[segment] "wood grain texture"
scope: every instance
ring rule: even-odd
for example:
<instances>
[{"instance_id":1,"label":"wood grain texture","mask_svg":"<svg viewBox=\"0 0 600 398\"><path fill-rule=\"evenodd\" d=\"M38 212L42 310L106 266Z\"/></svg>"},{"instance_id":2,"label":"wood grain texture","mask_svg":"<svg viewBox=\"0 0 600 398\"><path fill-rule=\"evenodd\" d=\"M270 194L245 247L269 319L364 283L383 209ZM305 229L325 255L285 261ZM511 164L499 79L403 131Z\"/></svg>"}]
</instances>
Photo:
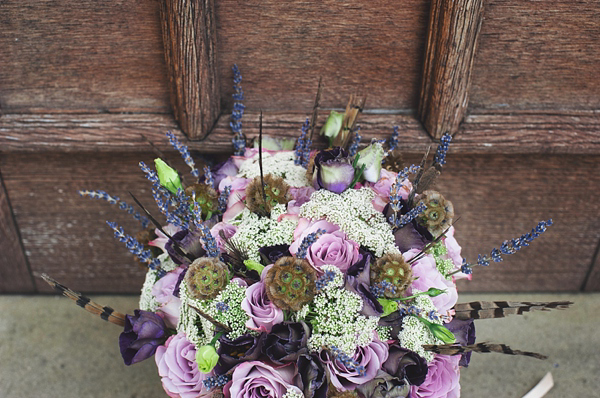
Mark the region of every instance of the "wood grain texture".
<instances>
[{"instance_id":1,"label":"wood grain texture","mask_svg":"<svg viewBox=\"0 0 600 398\"><path fill-rule=\"evenodd\" d=\"M171 93L171 102L175 117L181 128L190 139L203 139L210 131L220 113L220 104L216 54L216 26L213 0L161 0L161 19L165 54Z\"/></svg>"},{"instance_id":2,"label":"wood grain texture","mask_svg":"<svg viewBox=\"0 0 600 398\"><path fill-rule=\"evenodd\" d=\"M8 195L3 182L2 176L0 173L0 293L31 293L35 291L34 287L18 232L18 228L15 223Z\"/></svg>"},{"instance_id":3,"label":"wood grain texture","mask_svg":"<svg viewBox=\"0 0 600 398\"><path fill-rule=\"evenodd\" d=\"M429 0L407 0L397 3L381 0L346 2L331 0L316 0L284 2L278 0L250 1L220 0L215 3L217 19L218 49L223 107L231 109L233 89L231 67L236 62L244 79L242 83L246 98L245 103L250 110L301 112L312 107L319 77L323 77L324 89L322 99L322 108L344 108L351 92L362 89L368 96L366 107L372 109L416 109L418 103L419 85L429 5Z\"/></svg>"},{"instance_id":4,"label":"wood grain texture","mask_svg":"<svg viewBox=\"0 0 600 398\"><path fill-rule=\"evenodd\" d=\"M5 0L0 7L0 25L2 29L0 36L0 107L3 112L97 112L116 111L169 113L169 96L160 29L158 0L101 2L90 0L67 0L59 2L43 0Z\"/></svg>"},{"instance_id":5,"label":"wood grain texture","mask_svg":"<svg viewBox=\"0 0 600 398\"><path fill-rule=\"evenodd\" d=\"M600 241L599 241L594 254L591 266L587 276L582 285L582 291L600 291Z\"/></svg>"},{"instance_id":6,"label":"wood grain texture","mask_svg":"<svg viewBox=\"0 0 600 398\"><path fill-rule=\"evenodd\" d=\"M513 109L600 109L600 37L600 2L593 0L548 0L526 1L487 0L483 26L473 72L470 107L474 113L484 109Z\"/></svg>"},{"instance_id":7,"label":"wood grain texture","mask_svg":"<svg viewBox=\"0 0 600 398\"><path fill-rule=\"evenodd\" d=\"M2 156L0 166L5 174L5 183L13 204L14 213L21 232L24 246L33 272L44 272L74 290L85 292L139 292L143 282L145 271L134 260L123 244L114 239L112 231L106 224L106 220L115 221L125 229L126 233L133 235L142 227L129 214L104 201L79 197L78 189L101 189L121 198L130 204L135 205L129 198L128 191L132 192L162 221L150 192L150 186L137 165L140 159L151 165L154 154L148 153L51 154L31 153ZM177 155L169 152L168 157L181 171L186 171L185 166ZM35 282L40 292L49 292L53 290L42 280L36 278Z\"/></svg>"},{"instance_id":8,"label":"wood grain texture","mask_svg":"<svg viewBox=\"0 0 600 398\"><path fill-rule=\"evenodd\" d=\"M484 0L433 0L431 6L424 66L418 114L425 128L432 137L438 139L446 132L455 134L466 112L469 99L469 89L472 69L477 45L477 41L483 18Z\"/></svg>"},{"instance_id":9,"label":"wood grain texture","mask_svg":"<svg viewBox=\"0 0 600 398\"><path fill-rule=\"evenodd\" d=\"M439 190L452 201L461 220L457 224L457 238L463 249L463 256L471 260L497 246L504 240L519 236L536 225L539 220L553 218L555 224L529 247L487 268L476 268L473 281L460 283L462 291L578 291L589 268L600 236L599 224L600 204L589 199L600 185L600 176L596 171L600 165L600 156L542 155L481 155L455 154L451 152L438 186ZM14 210L33 271L46 272L73 289L89 292L139 292L144 272L138 267L122 244L113 238L104 220L118 221L130 234L136 231L137 223L127 214L104 202L79 197L75 190L83 188L102 189L126 199L128 190L134 192L150 209L154 209L148 184L137 168L138 161L152 162L153 154L143 153L87 153L83 154L37 153L10 153L2 157L0 166L6 175L6 186L14 206ZM169 152L168 157L184 173L187 168L175 153ZM414 154L406 160L413 163L418 161L420 155ZM585 212L580 206L586 202Z\"/></svg>"},{"instance_id":10,"label":"wood grain texture","mask_svg":"<svg viewBox=\"0 0 600 398\"><path fill-rule=\"evenodd\" d=\"M204 141L187 141L171 116L152 114L141 115L109 114L79 115L33 114L25 115L13 114L0 117L0 152L30 152L45 151L74 152L149 151L150 147L143 136L163 150L170 148L164 133L170 129L195 152L207 154L232 153L231 140L232 136L229 126L229 115L221 115L212 133ZM564 114L493 114L471 115L466 118L451 146L450 153L511 153L600 154L600 113L589 111L575 111ZM387 138L396 124L400 127L400 147L407 152L422 153L432 142L414 116L409 114L365 114L360 116L359 123L362 127L363 143L370 142L371 137ZM298 137L302 121L310 114L304 113L266 112L264 116L264 132L269 135L281 137ZM243 130L250 140L258 136L258 113L248 112L243 117ZM323 147L326 142L317 136L314 147ZM322 112L318 123L323 123L326 114Z\"/></svg>"}]
</instances>

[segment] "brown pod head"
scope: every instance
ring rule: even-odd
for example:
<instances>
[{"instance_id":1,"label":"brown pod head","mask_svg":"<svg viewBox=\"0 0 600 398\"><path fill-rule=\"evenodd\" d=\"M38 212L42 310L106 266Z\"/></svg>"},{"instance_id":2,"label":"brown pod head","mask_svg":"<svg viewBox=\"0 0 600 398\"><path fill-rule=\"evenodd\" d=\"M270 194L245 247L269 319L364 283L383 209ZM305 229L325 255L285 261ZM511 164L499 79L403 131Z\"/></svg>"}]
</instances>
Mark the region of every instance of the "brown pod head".
<instances>
[{"instance_id":1,"label":"brown pod head","mask_svg":"<svg viewBox=\"0 0 600 398\"><path fill-rule=\"evenodd\" d=\"M330 382L328 387L327 394L327 398L353 398L358 397L358 395L355 390L341 391L337 390L335 386L331 383Z\"/></svg>"},{"instance_id":2,"label":"brown pod head","mask_svg":"<svg viewBox=\"0 0 600 398\"><path fill-rule=\"evenodd\" d=\"M425 204L426 208L425 210L417 220L420 224L425 226L434 237L438 237L440 235L451 225L454 215L454 210L453 205L450 201L445 199L439 192L431 190L427 190L419 197L420 203Z\"/></svg>"},{"instance_id":3,"label":"brown pod head","mask_svg":"<svg viewBox=\"0 0 600 398\"><path fill-rule=\"evenodd\" d=\"M228 270L226 265L217 258L202 257L195 260L189 267L184 278L190 295L194 298L201 300L213 299L224 289L228 282Z\"/></svg>"},{"instance_id":4,"label":"brown pod head","mask_svg":"<svg viewBox=\"0 0 600 398\"><path fill-rule=\"evenodd\" d=\"M397 148L387 154L389 155L384 158L383 166L386 170L397 173L404 169L404 164L403 157L399 148Z\"/></svg>"},{"instance_id":5,"label":"brown pod head","mask_svg":"<svg viewBox=\"0 0 600 398\"><path fill-rule=\"evenodd\" d=\"M218 211L218 194L216 190L208 185L201 183L196 183L185 188L185 194L189 197L192 202L197 202L200 209L201 209L203 218L210 218L207 216L214 214Z\"/></svg>"},{"instance_id":6,"label":"brown pod head","mask_svg":"<svg viewBox=\"0 0 600 398\"><path fill-rule=\"evenodd\" d=\"M412 281L412 267L406 262L401 254L386 254L375 262L370 269L371 284L376 284L386 281L395 287L394 292L386 288L384 295L389 298L400 298Z\"/></svg>"},{"instance_id":7,"label":"brown pod head","mask_svg":"<svg viewBox=\"0 0 600 398\"><path fill-rule=\"evenodd\" d=\"M246 189L246 204L250 211L263 216L270 214L273 207L278 204L287 204L290 200L288 196L289 186L283 178L270 174L264 175L264 198L261 186L261 180L260 176L255 177L248 185Z\"/></svg>"},{"instance_id":8,"label":"brown pod head","mask_svg":"<svg viewBox=\"0 0 600 398\"><path fill-rule=\"evenodd\" d=\"M306 304L312 301L316 292L316 285L317 273L306 260L292 257L281 257L268 271L265 279L266 291L267 295L271 302L281 309L288 310L299 311Z\"/></svg>"}]
</instances>

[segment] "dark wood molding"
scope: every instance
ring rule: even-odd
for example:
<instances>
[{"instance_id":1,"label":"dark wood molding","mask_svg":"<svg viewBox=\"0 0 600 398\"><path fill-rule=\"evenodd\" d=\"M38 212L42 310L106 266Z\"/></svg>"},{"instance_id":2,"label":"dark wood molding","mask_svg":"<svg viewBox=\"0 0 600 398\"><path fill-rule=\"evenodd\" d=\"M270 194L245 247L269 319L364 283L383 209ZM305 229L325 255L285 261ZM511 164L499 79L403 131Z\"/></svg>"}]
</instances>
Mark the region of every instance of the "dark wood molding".
<instances>
[{"instance_id":1,"label":"dark wood molding","mask_svg":"<svg viewBox=\"0 0 600 398\"><path fill-rule=\"evenodd\" d=\"M0 117L0 152L146 152L152 150L145 138L162 150L171 148L164 132L171 130L194 151L205 154L232 153L231 141L232 135L229 125L230 116L224 113L218 120L211 134L202 141L189 141L178 127L172 116L161 114L8 114ZM451 144L450 153L492 153L515 154L542 153L600 155L600 111L576 111L576 112L536 114L528 112L516 114L489 114L469 115L461 126L460 131ZM413 114L372 114L364 113L360 118L364 143L368 143L372 137L387 138L395 124L400 126L400 146L404 152L420 153L433 143ZM264 114L264 133L272 136L294 138L298 136L301 124L308 114L271 112ZM244 115L244 132L250 140L258 135L258 113L249 112ZM315 147L323 146L326 142L317 137ZM326 116L323 111L318 123L322 123Z\"/></svg>"},{"instance_id":2,"label":"dark wood molding","mask_svg":"<svg viewBox=\"0 0 600 398\"><path fill-rule=\"evenodd\" d=\"M581 290L585 292L596 292L600 291L600 238L599 240L596 249L591 260L591 264L588 272L582 285Z\"/></svg>"},{"instance_id":3,"label":"dark wood molding","mask_svg":"<svg viewBox=\"0 0 600 398\"><path fill-rule=\"evenodd\" d=\"M0 172L0 293L18 293L35 292L35 288L23 248L6 189Z\"/></svg>"},{"instance_id":4,"label":"dark wood molding","mask_svg":"<svg viewBox=\"0 0 600 398\"><path fill-rule=\"evenodd\" d=\"M170 85L171 102L175 117L181 128L190 139L202 139L207 136L220 114L220 97L217 71L216 48L216 30L214 0L161 0L161 15L164 49Z\"/></svg>"},{"instance_id":5,"label":"dark wood molding","mask_svg":"<svg viewBox=\"0 0 600 398\"><path fill-rule=\"evenodd\" d=\"M478 36L480 31L483 18L484 0L432 0L429 23L418 115L425 128L434 139L439 139L445 132L456 133L461 122L466 114L469 96L469 89Z\"/></svg>"}]
</instances>

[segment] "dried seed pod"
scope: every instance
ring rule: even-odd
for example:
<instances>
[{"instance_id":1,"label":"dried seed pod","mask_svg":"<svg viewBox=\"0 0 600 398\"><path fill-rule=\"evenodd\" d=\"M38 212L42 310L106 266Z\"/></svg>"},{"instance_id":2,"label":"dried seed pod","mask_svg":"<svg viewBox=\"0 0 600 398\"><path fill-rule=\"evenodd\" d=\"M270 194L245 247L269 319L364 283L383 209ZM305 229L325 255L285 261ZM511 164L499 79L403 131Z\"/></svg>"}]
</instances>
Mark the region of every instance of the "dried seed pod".
<instances>
[{"instance_id":1,"label":"dried seed pod","mask_svg":"<svg viewBox=\"0 0 600 398\"><path fill-rule=\"evenodd\" d=\"M216 213L218 209L218 194L216 190L208 185L197 183L186 187L185 193L191 200L193 204L194 200L198 205L202 212L203 218L210 218L211 215Z\"/></svg>"},{"instance_id":2,"label":"dried seed pod","mask_svg":"<svg viewBox=\"0 0 600 398\"><path fill-rule=\"evenodd\" d=\"M328 387L327 394L327 398L354 398L359 396L355 390L341 391L337 390L335 386L331 383L330 382Z\"/></svg>"},{"instance_id":3,"label":"dried seed pod","mask_svg":"<svg viewBox=\"0 0 600 398\"><path fill-rule=\"evenodd\" d=\"M287 204L290 200L288 196L289 186L282 178L271 174L264 175L264 198L263 195L263 191L261 188L261 177L255 177L252 182L249 183L246 189L246 205L254 213L264 216L270 214L273 207L278 204Z\"/></svg>"},{"instance_id":4,"label":"dried seed pod","mask_svg":"<svg viewBox=\"0 0 600 398\"><path fill-rule=\"evenodd\" d=\"M388 156L384 158L383 166L386 170L397 173L404 169L404 164L403 157L400 150L396 148L388 154Z\"/></svg>"},{"instance_id":5,"label":"dried seed pod","mask_svg":"<svg viewBox=\"0 0 600 398\"><path fill-rule=\"evenodd\" d=\"M202 257L195 260L189 267L184 279L187 285L189 294L193 297L200 300L205 300L214 298L224 289L227 284L229 279L227 266L216 258Z\"/></svg>"},{"instance_id":6,"label":"dried seed pod","mask_svg":"<svg viewBox=\"0 0 600 398\"><path fill-rule=\"evenodd\" d=\"M284 310L288 310L299 311L305 304L310 302L314 298L316 291L316 285L317 273L306 260L289 257L281 257L268 271L265 280L267 296L274 305Z\"/></svg>"},{"instance_id":7,"label":"dried seed pod","mask_svg":"<svg viewBox=\"0 0 600 398\"><path fill-rule=\"evenodd\" d=\"M439 192L431 190L427 190L419 197L420 203L425 204L426 209L417 220L420 224L425 226L434 237L437 237L441 234L451 225L454 214L454 210L453 205L450 201L445 199Z\"/></svg>"},{"instance_id":8,"label":"dried seed pod","mask_svg":"<svg viewBox=\"0 0 600 398\"><path fill-rule=\"evenodd\" d=\"M371 267L370 272L371 284L377 284L383 282L390 283L395 289L386 289L384 295L389 298L400 298L412 281L412 267L406 262L401 254L386 254L375 262Z\"/></svg>"}]
</instances>

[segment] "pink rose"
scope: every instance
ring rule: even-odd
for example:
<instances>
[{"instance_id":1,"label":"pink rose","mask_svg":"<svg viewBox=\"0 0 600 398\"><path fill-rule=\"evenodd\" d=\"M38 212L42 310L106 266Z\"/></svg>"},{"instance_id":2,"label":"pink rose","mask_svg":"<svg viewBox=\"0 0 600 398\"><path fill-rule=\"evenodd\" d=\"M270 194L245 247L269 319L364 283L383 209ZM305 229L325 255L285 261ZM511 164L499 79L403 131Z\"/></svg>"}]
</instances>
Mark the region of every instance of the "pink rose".
<instances>
[{"instance_id":1,"label":"pink rose","mask_svg":"<svg viewBox=\"0 0 600 398\"><path fill-rule=\"evenodd\" d=\"M411 290L415 288L421 291L426 291L432 287L443 290L447 292L436 297L432 297L432 300L439 313L446 314L456 304L458 297L457 289L454 283L445 279L437 269L434 257L431 255L427 255L412 264L413 275L414 281L411 286ZM421 251L413 249L403 254L405 259L409 260Z\"/></svg>"},{"instance_id":2,"label":"pink rose","mask_svg":"<svg viewBox=\"0 0 600 398\"><path fill-rule=\"evenodd\" d=\"M376 183L365 183L365 185L370 187L376 193L376 197L373 199L372 203L375 209L381 212L389 202L390 188L396 181L397 173L392 172L382 168L380 178ZM412 188L412 184L407 180L405 180L403 185L399 191L401 197L406 200Z\"/></svg>"},{"instance_id":3,"label":"pink rose","mask_svg":"<svg viewBox=\"0 0 600 398\"><path fill-rule=\"evenodd\" d=\"M225 250L225 241L220 235L220 231L223 231L226 238L229 239L233 237L237 231L237 227L233 225L229 224L225 222L219 222L212 227L210 231L212 236L215 238L218 247L223 253Z\"/></svg>"},{"instance_id":4,"label":"pink rose","mask_svg":"<svg viewBox=\"0 0 600 398\"><path fill-rule=\"evenodd\" d=\"M178 323L180 315L181 300L173 295L173 293L180 275L183 270L182 268L177 268L167 274L156 282L151 291L152 294L160 305L157 313L162 316L167 326L171 328L175 329Z\"/></svg>"},{"instance_id":5,"label":"pink rose","mask_svg":"<svg viewBox=\"0 0 600 398\"><path fill-rule=\"evenodd\" d=\"M443 242L446 247L447 251L447 255L453 262L455 267L453 268L456 270L461 268L463 259L461 255L461 248L458 243L454 236L455 229L452 225L447 232ZM472 274L468 275L460 272L453 276L453 280L465 279L472 280Z\"/></svg>"},{"instance_id":6,"label":"pink rose","mask_svg":"<svg viewBox=\"0 0 600 398\"><path fill-rule=\"evenodd\" d=\"M459 367L460 355L452 356L436 354L433 361L428 364L428 372L424 383L419 386L411 386L411 397L422 398L458 398L460 395L460 387L459 380L460 374Z\"/></svg>"},{"instance_id":7,"label":"pink rose","mask_svg":"<svg viewBox=\"0 0 600 398\"><path fill-rule=\"evenodd\" d=\"M237 177L228 176L222 180L219 185L219 191L222 191L227 186L231 186L230 194L228 199L227 208L223 216L222 222L225 222L229 221L235 217L244 210L245 206L244 201L246 197L245 191L247 186L251 180Z\"/></svg>"},{"instance_id":8,"label":"pink rose","mask_svg":"<svg viewBox=\"0 0 600 398\"><path fill-rule=\"evenodd\" d=\"M271 303L266 294L265 283L261 281L252 285L246 289L246 297L241 304L242 308L250 318L246 323L247 328L261 332L270 332L274 324L281 323L284 319L284 315L282 310ZM263 276L267 273L263 271Z\"/></svg>"},{"instance_id":9,"label":"pink rose","mask_svg":"<svg viewBox=\"0 0 600 398\"><path fill-rule=\"evenodd\" d=\"M301 220L294 234L295 239L290 248L290 253L296 254L304 238L310 233L315 232L319 229L323 229L327 232L320 236L309 248L306 258L312 266L318 270L322 265L336 265L343 273L352 265L360 260L359 250L360 246L355 242L347 238L346 234L335 225L324 220L320 220L311 224L305 228L306 222ZM304 228L297 238L297 230Z\"/></svg>"},{"instance_id":10,"label":"pink rose","mask_svg":"<svg viewBox=\"0 0 600 398\"><path fill-rule=\"evenodd\" d=\"M341 391L354 390L359 386L373 379L382 365L388 359L388 346L378 339L374 339L370 344L364 347L357 347L352 359L365 368L365 372L362 376L355 370L350 370L339 361L333 357L330 351L325 350L321 351L320 356L321 361L327 368L331 377L330 381L334 387Z\"/></svg>"},{"instance_id":11,"label":"pink rose","mask_svg":"<svg viewBox=\"0 0 600 398\"><path fill-rule=\"evenodd\" d=\"M231 382L225 386L224 391L226 397L237 398L279 398L286 394L287 390L294 389L297 393L302 394L300 389L295 386L295 378L298 377L295 371L295 366L292 364L286 366L275 368L259 361L243 362L236 367L233 373Z\"/></svg>"},{"instance_id":12,"label":"pink rose","mask_svg":"<svg viewBox=\"0 0 600 398\"><path fill-rule=\"evenodd\" d=\"M292 198L292 199L288 204L287 210L289 214L299 214L300 210L300 206L309 201L311 196L316 190L312 187L304 187L298 188L294 187L290 187L289 192Z\"/></svg>"},{"instance_id":13,"label":"pink rose","mask_svg":"<svg viewBox=\"0 0 600 398\"><path fill-rule=\"evenodd\" d=\"M163 346L158 346L155 356L158 372L161 377L163 387L169 396L173 398L177 397L182 398L196 398L201 394L203 386L202 381L208 376L199 371L196 361L196 350L194 344L187 340L183 332L169 338Z\"/></svg>"}]
</instances>

